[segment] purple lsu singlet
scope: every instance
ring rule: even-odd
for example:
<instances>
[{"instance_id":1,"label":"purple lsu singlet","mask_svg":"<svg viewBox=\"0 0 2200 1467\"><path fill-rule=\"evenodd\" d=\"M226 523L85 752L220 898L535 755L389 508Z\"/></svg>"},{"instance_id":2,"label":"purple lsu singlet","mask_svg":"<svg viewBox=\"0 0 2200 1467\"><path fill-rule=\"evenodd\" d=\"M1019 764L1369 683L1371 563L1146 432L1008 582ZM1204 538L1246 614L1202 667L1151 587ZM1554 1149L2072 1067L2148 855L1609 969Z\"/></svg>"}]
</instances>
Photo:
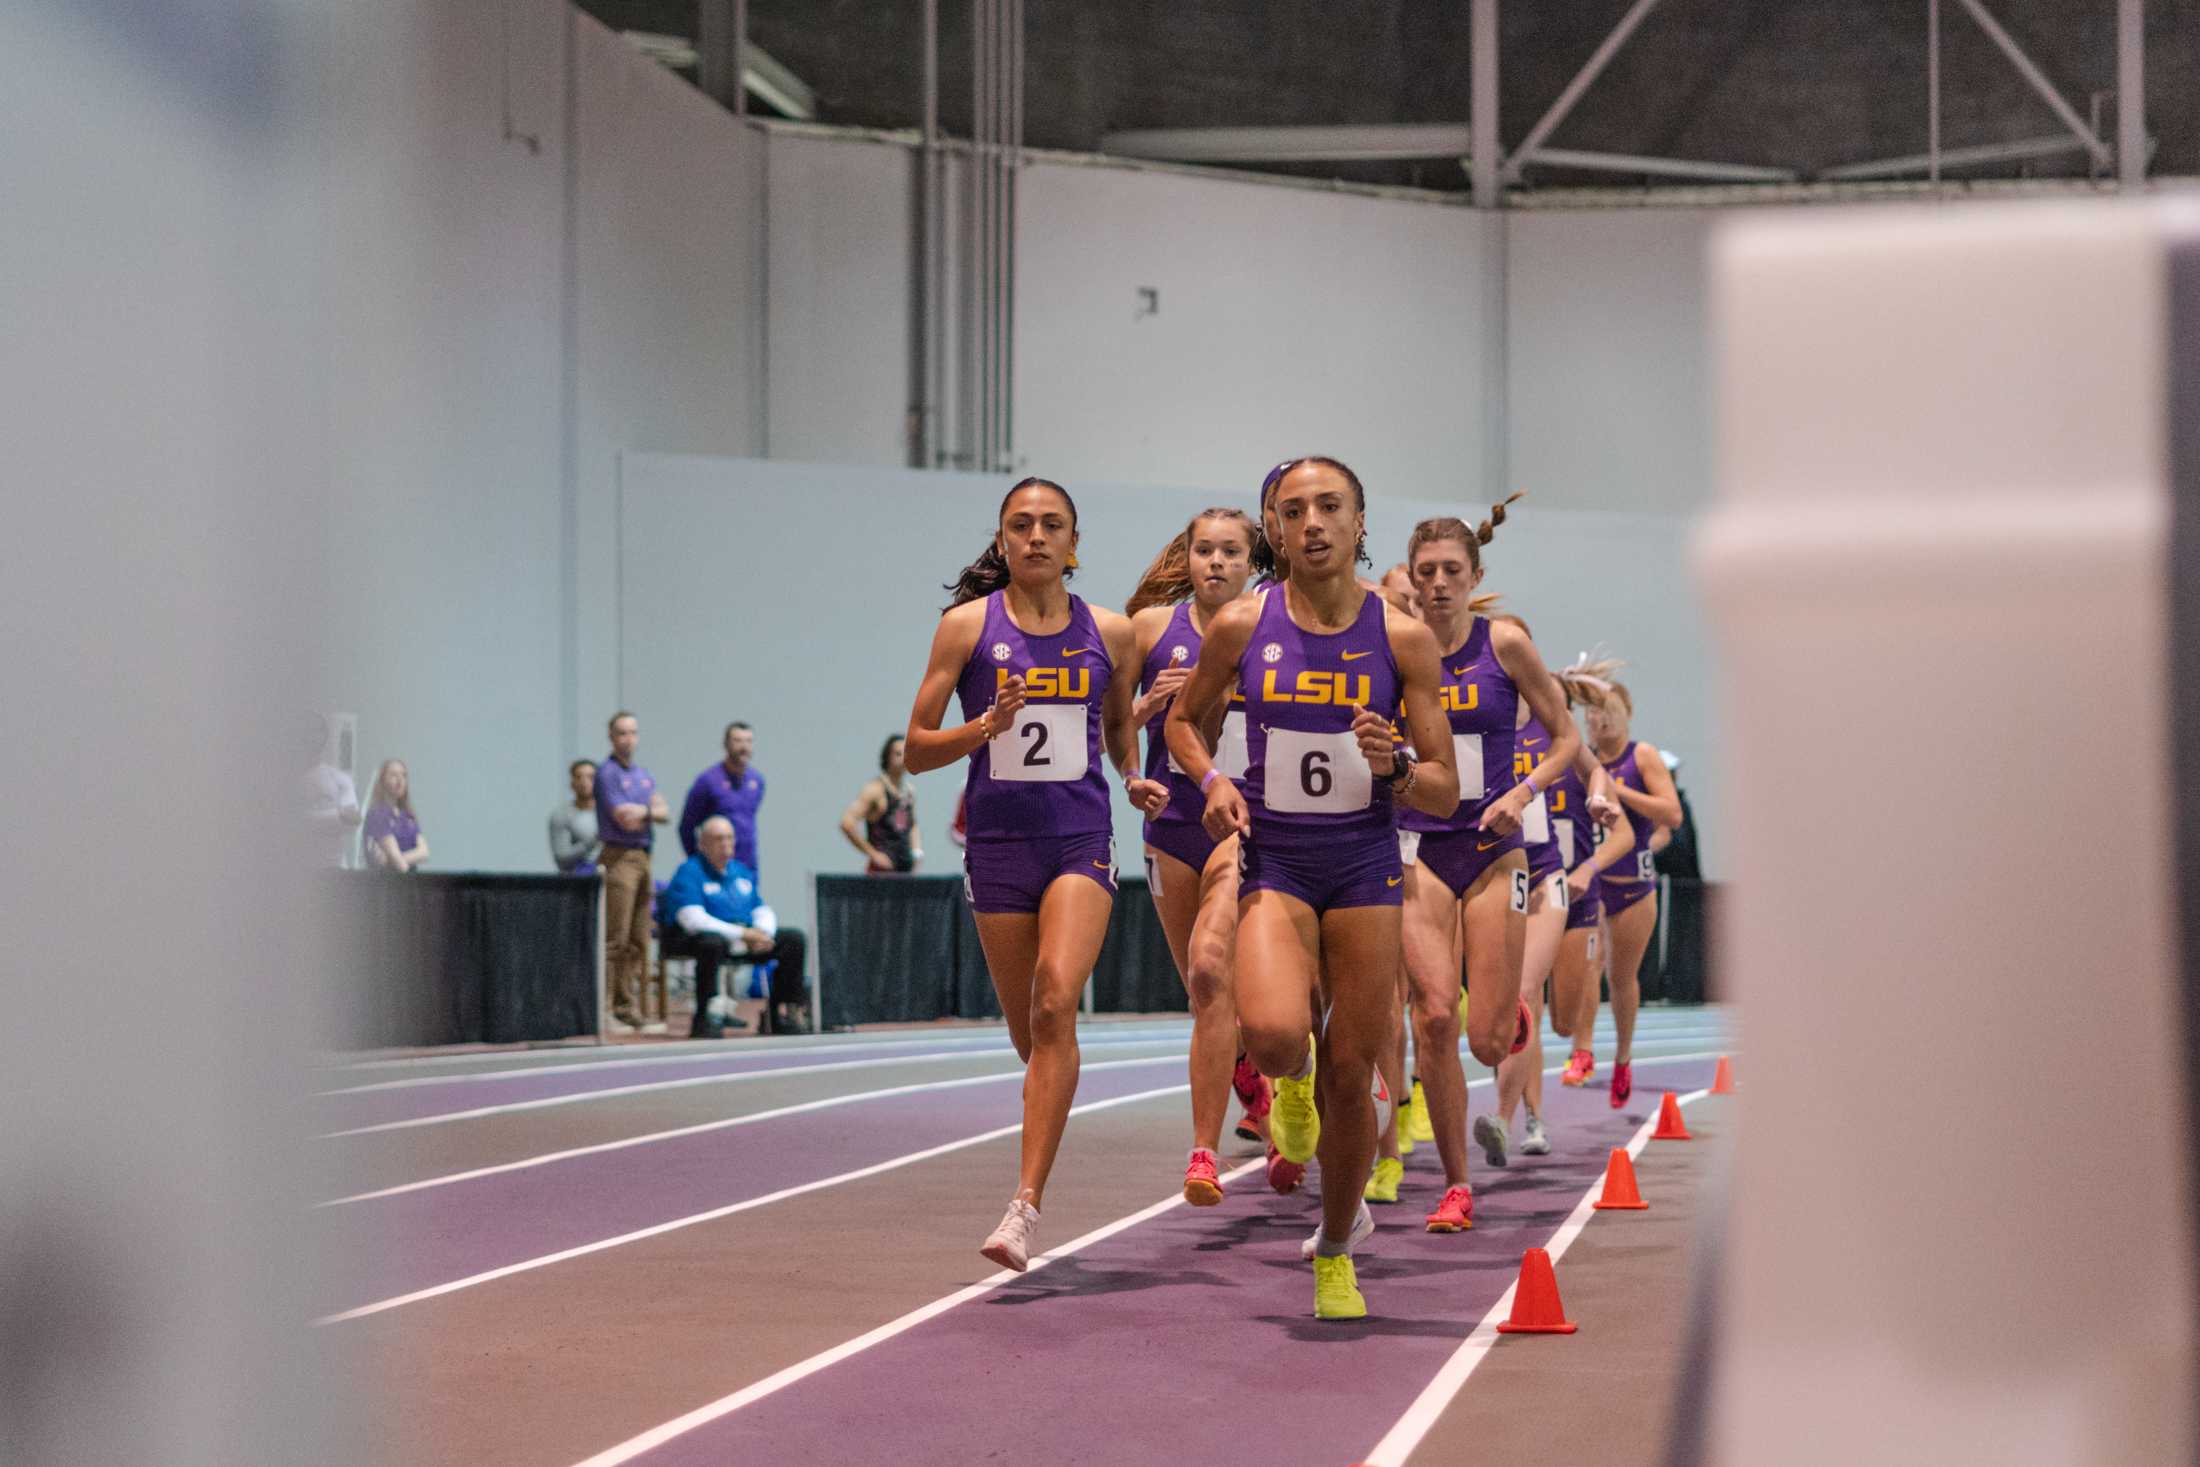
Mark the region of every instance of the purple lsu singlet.
<instances>
[{"instance_id":1,"label":"purple lsu singlet","mask_svg":"<svg viewBox=\"0 0 2200 1467\"><path fill-rule=\"evenodd\" d=\"M1146 777L1167 784L1170 803L1147 823L1151 824L1200 823L1207 803L1198 786L1182 773L1168 750L1163 732L1166 711L1156 715L1147 728ZM1189 668L1196 664L1203 639L1191 622L1191 602L1179 603L1143 665L1139 692L1149 691L1159 674L1173 667ZM1247 767L1246 724L1242 693L1233 689L1214 756L1215 764L1227 778L1243 779Z\"/></svg>"},{"instance_id":2,"label":"purple lsu singlet","mask_svg":"<svg viewBox=\"0 0 2200 1467\"><path fill-rule=\"evenodd\" d=\"M966 786L967 833L970 841L1021 839L1103 833L1111 829L1111 811L1102 758L1102 710L1113 667L1094 618L1083 599L1071 595L1069 624L1058 634L1024 633L1008 616L1001 591L987 596L982 630L957 687L965 720L979 719L1010 676L1023 676L1026 702L1003 730L971 757Z\"/></svg>"},{"instance_id":3,"label":"purple lsu singlet","mask_svg":"<svg viewBox=\"0 0 2200 1467\"><path fill-rule=\"evenodd\" d=\"M1552 793L1547 790L1537 795L1522 814L1522 833L1533 872L1561 869ZM1526 723L1516 730L1512 772L1516 782L1525 781L1533 771L1549 759L1552 741L1545 726L1531 713Z\"/></svg>"},{"instance_id":4,"label":"purple lsu singlet","mask_svg":"<svg viewBox=\"0 0 2200 1467\"><path fill-rule=\"evenodd\" d=\"M1545 797L1549 806L1553 834L1563 866L1569 871L1591 857L1595 849L1596 833L1594 822L1587 808L1587 791L1577 771L1570 765L1546 788Z\"/></svg>"},{"instance_id":5,"label":"purple lsu singlet","mask_svg":"<svg viewBox=\"0 0 2200 1467\"><path fill-rule=\"evenodd\" d=\"M1442 658L1439 697L1450 727L1459 777L1460 803L1452 816L1443 819L1408 807L1399 815L1402 829L1424 832L1473 830L1486 807L1516 783L1514 768L1518 692L1499 662L1490 636L1491 620L1477 616L1460 649Z\"/></svg>"},{"instance_id":6,"label":"purple lsu singlet","mask_svg":"<svg viewBox=\"0 0 2200 1467\"><path fill-rule=\"evenodd\" d=\"M1650 839L1656 827L1651 819L1626 807L1622 800L1622 808L1632 831L1634 843L1630 854L1600 876L1600 884L1625 896L1641 885L1655 881L1656 873ZM1645 789L1637 759L1638 742L1629 741L1617 758L1602 763L1616 787L1641 791Z\"/></svg>"},{"instance_id":7,"label":"purple lsu singlet","mask_svg":"<svg viewBox=\"0 0 2200 1467\"><path fill-rule=\"evenodd\" d=\"M1368 591L1352 624L1341 633L1323 634L1302 630L1287 613L1287 590L1280 586L1264 594L1255 628L1238 665L1238 689L1246 704L1248 765L1243 789L1256 840L1266 837L1280 842L1361 831L1388 831L1395 825L1391 783L1375 777L1351 730L1357 707L1394 711L1400 704L1401 680L1387 634L1385 601Z\"/></svg>"}]
</instances>

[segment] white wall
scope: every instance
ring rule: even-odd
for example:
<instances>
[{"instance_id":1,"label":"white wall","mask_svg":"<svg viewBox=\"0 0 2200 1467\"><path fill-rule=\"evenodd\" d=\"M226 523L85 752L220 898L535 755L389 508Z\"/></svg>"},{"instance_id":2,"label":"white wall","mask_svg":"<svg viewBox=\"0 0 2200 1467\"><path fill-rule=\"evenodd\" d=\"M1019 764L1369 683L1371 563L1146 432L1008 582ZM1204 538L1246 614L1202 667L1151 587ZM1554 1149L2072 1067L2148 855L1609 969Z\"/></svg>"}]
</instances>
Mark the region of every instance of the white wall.
<instances>
[{"instance_id":1,"label":"white wall","mask_svg":"<svg viewBox=\"0 0 2200 1467\"><path fill-rule=\"evenodd\" d=\"M1711 211L1630 210L1521 212L1506 215L1506 408L1511 487L1528 490L1537 505L1639 512L1693 513L1710 501L1710 410L1704 253L1714 215Z\"/></svg>"},{"instance_id":2,"label":"white wall","mask_svg":"<svg viewBox=\"0 0 2200 1467\"><path fill-rule=\"evenodd\" d=\"M716 759L723 724L740 717L757 726L757 763L771 785L759 834L766 890L783 913L808 913L810 872L861 869L836 827L841 811L872 772L882 736L904 727L945 593L941 587L985 546L1009 477L630 453L624 463L624 684L644 726L643 757L677 807L689 781ZM1693 599L1664 593L1683 577L1688 525L1678 518L1561 511L1515 519L1488 550L1489 587L1529 621L1548 659L1563 660L1623 627L1642 736L1688 755L1687 783L1708 831L1719 804L1701 626ZM1072 587L1094 603L1118 608L1155 552L1201 507L1250 500L1241 486L1167 487L1078 482L1082 568ZM722 572L712 532L768 522L777 554L753 558L717 593L718 617L699 620L697 587ZM916 779L929 871L960 869L945 829L963 773L961 766ZM1380 560L1396 559L1414 522L1455 506L1376 494L1369 505L1370 552ZM1139 820L1116 791L1118 863L1134 872L1140 859ZM669 832L659 843L657 874L667 876L681 857Z\"/></svg>"},{"instance_id":3,"label":"white wall","mask_svg":"<svg viewBox=\"0 0 2200 1467\"><path fill-rule=\"evenodd\" d=\"M1387 492L1484 498L1487 404L1498 359L1486 285L1494 233L1488 220L1465 208L1122 168L1038 162L1023 173L1018 200L1015 437L1019 459L1033 471L1075 480L1217 484L1244 492L1280 457L1327 452L1352 463L1371 487ZM1159 313L1139 318L1136 291L1158 289Z\"/></svg>"}]
</instances>

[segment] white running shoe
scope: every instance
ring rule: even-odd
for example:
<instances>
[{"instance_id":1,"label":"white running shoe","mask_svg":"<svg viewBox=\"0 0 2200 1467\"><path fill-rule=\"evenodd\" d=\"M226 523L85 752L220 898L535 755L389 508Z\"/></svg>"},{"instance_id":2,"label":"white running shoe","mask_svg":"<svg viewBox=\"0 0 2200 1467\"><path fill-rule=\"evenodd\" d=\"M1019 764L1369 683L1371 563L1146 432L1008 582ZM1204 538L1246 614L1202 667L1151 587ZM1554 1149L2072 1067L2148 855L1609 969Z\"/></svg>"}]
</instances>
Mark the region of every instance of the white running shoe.
<instances>
[{"instance_id":1,"label":"white running shoe","mask_svg":"<svg viewBox=\"0 0 2200 1467\"><path fill-rule=\"evenodd\" d=\"M1551 1144L1540 1117L1531 1111L1526 1119L1525 1136L1520 1148L1522 1154L1539 1156L1550 1154Z\"/></svg>"},{"instance_id":2,"label":"white running shoe","mask_svg":"<svg viewBox=\"0 0 2200 1467\"><path fill-rule=\"evenodd\" d=\"M981 1247L981 1253L997 1265L1016 1272L1025 1272L1035 1242L1040 1213L1033 1205L1019 1198L1011 1202L1001 1222Z\"/></svg>"},{"instance_id":3,"label":"white running shoe","mask_svg":"<svg viewBox=\"0 0 2200 1467\"><path fill-rule=\"evenodd\" d=\"M1483 1148L1488 1164L1493 1167L1501 1168L1507 1165L1508 1136L1505 1128L1492 1114L1484 1113L1476 1118L1472 1130L1473 1140Z\"/></svg>"},{"instance_id":4,"label":"white running shoe","mask_svg":"<svg viewBox=\"0 0 2200 1467\"><path fill-rule=\"evenodd\" d=\"M1375 1218L1364 1199L1359 1205L1348 1234L1347 1245L1347 1255L1356 1253L1375 1231ZM1316 1229L1301 1245L1302 1260L1315 1258L1322 1236L1321 1228L1318 1223Z\"/></svg>"}]
</instances>

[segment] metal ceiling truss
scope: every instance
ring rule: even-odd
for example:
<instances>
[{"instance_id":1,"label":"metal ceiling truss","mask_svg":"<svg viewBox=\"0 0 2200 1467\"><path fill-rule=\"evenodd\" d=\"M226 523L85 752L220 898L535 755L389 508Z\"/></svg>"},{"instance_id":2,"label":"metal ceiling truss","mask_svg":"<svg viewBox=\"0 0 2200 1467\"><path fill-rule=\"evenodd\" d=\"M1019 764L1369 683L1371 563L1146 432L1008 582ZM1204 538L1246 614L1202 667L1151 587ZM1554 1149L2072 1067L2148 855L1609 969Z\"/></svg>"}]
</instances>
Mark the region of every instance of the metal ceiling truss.
<instances>
[{"instance_id":1,"label":"metal ceiling truss","mask_svg":"<svg viewBox=\"0 0 2200 1467\"><path fill-rule=\"evenodd\" d=\"M1550 140L1661 1L1635 0L1508 157L1498 155L1498 0L1472 0L1470 30L1473 67L1471 124L1149 129L1109 133L1100 140L1103 153L1171 162L1234 164L1389 161L1455 156L1469 172L1476 206L1495 207L1503 185L1519 185L1530 165L1686 180L1790 185L1806 180L1804 169L1553 148ZM1928 148L1926 153L1840 165L1815 174L1816 181L1880 180L1921 173L1937 184L1943 170L2021 161L2084 151L2099 169L2117 168L2125 189L2143 187L2148 149L2144 127L2144 0L2118 0L2118 135L2113 149L2086 121L1981 0L1956 0L2060 121L2069 135L1948 149L1941 145L1940 0L1925 0L1928 10Z\"/></svg>"}]
</instances>

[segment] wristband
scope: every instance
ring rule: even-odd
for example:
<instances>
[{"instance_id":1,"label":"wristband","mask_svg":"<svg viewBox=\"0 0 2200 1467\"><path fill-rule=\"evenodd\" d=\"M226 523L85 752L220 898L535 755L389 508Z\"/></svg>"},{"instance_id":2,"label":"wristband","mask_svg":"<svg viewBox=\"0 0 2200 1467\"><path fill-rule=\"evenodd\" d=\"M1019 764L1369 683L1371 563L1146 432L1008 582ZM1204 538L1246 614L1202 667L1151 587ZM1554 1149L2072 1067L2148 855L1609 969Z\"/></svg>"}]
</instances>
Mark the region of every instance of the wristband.
<instances>
[{"instance_id":1,"label":"wristband","mask_svg":"<svg viewBox=\"0 0 2200 1467\"><path fill-rule=\"evenodd\" d=\"M1199 786L1200 791L1203 796L1208 794L1213 783L1218 779L1225 777L1218 766L1211 766L1209 771L1202 779Z\"/></svg>"}]
</instances>

